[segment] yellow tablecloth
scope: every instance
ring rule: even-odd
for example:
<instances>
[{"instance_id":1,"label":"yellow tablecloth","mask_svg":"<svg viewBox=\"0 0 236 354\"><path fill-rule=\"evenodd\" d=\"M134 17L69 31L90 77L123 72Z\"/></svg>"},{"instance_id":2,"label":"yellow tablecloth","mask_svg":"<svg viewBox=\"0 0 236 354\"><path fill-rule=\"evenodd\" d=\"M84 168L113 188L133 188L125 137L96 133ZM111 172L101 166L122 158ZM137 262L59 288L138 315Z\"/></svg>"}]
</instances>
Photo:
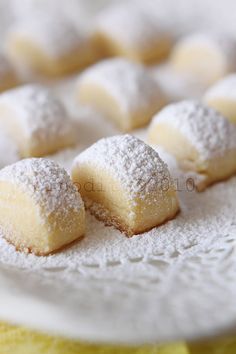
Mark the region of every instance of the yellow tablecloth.
<instances>
[{"instance_id":1,"label":"yellow tablecloth","mask_svg":"<svg viewBox=\"0 0 236 354\"><path fill-rule=\"evenodd\" d=\"M136 348L131 348L108 346L92 345L51 336L40 334L34 331L28 330L24 328L0 323L0 354L236 354L236 338L230 339L219 340L209 343L194 344L180 343L157 346L147 346Z\"/></svg>"}]
</instances>

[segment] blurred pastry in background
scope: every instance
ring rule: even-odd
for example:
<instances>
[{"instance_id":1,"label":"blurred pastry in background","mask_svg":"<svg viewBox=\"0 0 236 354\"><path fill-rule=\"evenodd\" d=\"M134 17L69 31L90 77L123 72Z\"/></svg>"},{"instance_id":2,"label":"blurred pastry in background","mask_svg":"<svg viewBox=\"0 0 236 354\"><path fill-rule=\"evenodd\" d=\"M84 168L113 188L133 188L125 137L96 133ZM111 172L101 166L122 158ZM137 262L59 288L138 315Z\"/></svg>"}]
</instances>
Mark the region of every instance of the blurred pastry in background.
<instances>
[{"instance_id":1,"label":"blurred pastry in background","mask_svg":"<svg viewBox=\"0 0 236 354\"><path fill-rule=\"evenodd\" d=\"M179 205L174 184L170 176L167 166L160 158L157 152L142 141L131 135L122 135L109 138L102 139L83 152L75 159L72 171L72 178L78 189L85 203L86 208L96 217L107 225L112 225L125 233L129 237L149 230L169 220L174 218L179 210Z\"/></svg>"},{"instance_id":2,"label":"blurred pastry in background","mask_svg":"<svg viewBox=\"0 0 236 354\"><path fill-rule=\"evenodd\" d=\"M204 97L204 101L210 106L217 110L233 123L236 124L236 74L231 74L221 80L211 87L209 89L206 93Z\"/></svg>"},{"instance_id":3,"label":"blurred pastry in background","mask_svg":"<svg viewBox=\"0 0 236 354\"><path fill-rule=\"evenodd\" d=\"M4 91L18 85L20 80L19 79L15 69L9 60L4 54L0 52L0 92Z\"/></svg>"},{"instance_id":4,"label":"blurred pastry in background","mask_svg":"<svg viewBox=\"0 0 236 354\"><path fill-rule=\"evenodd\" d=\"M54 162L46 159L26 159L6 167L0 171L0 227L4 238L14 245L18 251L31 252L37 255L46 255L54 252L84 236L85 230L85 214L83 202L79 193L73 184L68 174L64 169Z\"/></svg>"},{"instance_id":5,"label":"blurred pastry in background","mask_svg":"<svg viewBox=\"0 0 236 354\"><path fill-rule=\"evenodd\" d=\"M122 131L127 131L144 126L148 124L153 114L160 110L166 102L165 98L157 82L152 76L148 69L141 64L135 63L123 58L111 58L94 65L83 72L79 78L76 87L76 96L81 104L90 106L102 113L110 120L116 124Z\"/></svg>"},{"instance_id":6,"label":"blurred pastry in background","mask_svg":"<svg viewBox=\"0 0 236 354\"><path fill-rule=\"evenodd\" d=\"M89 35L84 28L79 29L72 21L65 17L59 16L56 17L38 16L37 17L27 18L15 24L8 33L6 40L6 50L8 55L17 66L25 68L33 72L47 76L59 76L68 74L79 70L94 61L95 52L93 49Z\"/></svg>"},{"instance_id":7,"label":"blurred pastry in background","mask_svg":"<svg viewBox=\"0 0 236 354\"><path fill-rule=\"evenodd\" d=\"M194 33L186 36L179 40L173 49L171 56L170 61L174 68L183 73L191 74L197 77L209 85L214 83L229 73L236 70L236 40L228 34L210 33Z\"/></svg>"},{"instance_id":8,"label":"blurred pastry in background","mask_svg":"<svg viewBox=\"0 0 236 354\"><path fill-rule=\"evenodd\" d=\"M136 4L127 2L113 5L101 11L95 20L93 39L102 56L123 56L135 61L142 62L146 64L156 63L166 58L170 52L172 45L172 36L168 30L160 23L152 11L145 11L144 8L140 7Z\"/></svg>"},{"instance_id":9,"label":"blurred pastry in background","mask_svg":"<svg viewBox=\"0 0 236 354\"><path fill-rule=\"evenodd\" d=\"M36 157L48 155L61 149L75 144L76 140L76 135L75 124L69 117L63 104L46 88L40 85L33 84L19 87L5 92L0 95L0 125L16 143L21 157Z\"/></svg>"},{"instance_id":10,"label":"blurred pastry in background","mask_svg":"<svg viewBox=\"0 0 236 354\"><path fill-rule=\"evenodd\" d=\"M161 112L154 117L150 125L148 133L149 144L161 146L168 152L175 156L180 165L184 170L195 172L203 177L196 186L199 191L203 191L209 185L215 182L229 178L236 173L236 127L212 108L208 107L197 101L188 100L166 106Z\"/></svg>"}]
</instances>

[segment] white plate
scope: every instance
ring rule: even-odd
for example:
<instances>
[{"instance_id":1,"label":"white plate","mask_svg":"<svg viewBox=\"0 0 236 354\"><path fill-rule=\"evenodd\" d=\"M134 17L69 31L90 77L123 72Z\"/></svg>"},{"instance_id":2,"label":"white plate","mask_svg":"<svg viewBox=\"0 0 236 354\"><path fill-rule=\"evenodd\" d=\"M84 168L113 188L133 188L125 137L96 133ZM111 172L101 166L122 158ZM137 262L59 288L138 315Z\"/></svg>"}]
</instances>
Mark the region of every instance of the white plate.
<instances>
[{"instance_id":1,"label":"white plate","mask_svg":"<svg viewBox=\"0 0 236 354\"><path fill-rule=\"evenodd\" d=\"M164 152L158 149L177 181L182 210L176 219L145 234L128 239L117 230L105 226L88 215L88 229L86 237L80 242L67 250L49 257L37 257L31 254L27 255L17 252L1 238L0 243L1 250L0 255L0 317L45 331L49 331L85 340L130 343L154 342L177 339L190 338L221 333L234 327L236 316L235 298L236 294L236 263L235 250L236 228L236 177L209 188L206 192L199 194L189 191L185 183L188 176L182 174L176 166L175 160ZM80 143L76 149L59 153L52 157L68 169L77 153L104 135L116 134L115 129L92 112L80 112L78 119ZM73 97L70 89L74 86L67 82L58 88L75 117L75 107L68 97ZM136 135L145 138L144 131L138 131Z\"/></svg>"},{"instance_id":2,"label":"white plate","mask_svg":"<svg viewBox=\"0 0 236 354\"><path fill-rule=\"evenodd\" d=\"M235 253L236 231L236 178L217 184L201 194L188 191L185 184L186 178L177 168L174 160L164 152L160 151L179 183L181 206L182 211L176 219L143 235L128 239L112 228L107 228L88 214L88 232L83 241L64 251L49 257L37 257L31 254L25 255L17 252L1 238L0 241L0 318L48 332L56 333L70 337L99 342L131 343L158 342L169 340L197 338L235 330L236 320L236 260ZM202 18L208 14L212 15L210 23L216 25L219 18L219 28L234 28L235 24L231 19L234 14L235 0L218 1L206 0L202 2L191 0L179 0L177 8L175 0L164 0L169 18L177 20L177 28L184 18L189 22L203 25L209 22ZM59 91L78 123L79 129L79 146L75 149L62 152L52 157L69 169L75 155L101 137L116 134L116 129L91 112L78 112L72 100L71 83L60 85ZM17 160L13 144L9 141L1 139L1 165ZM170 75L170 93L174 88L183 95L186 86ZM145 139L145 134L139 130L138 136ZM220 16L216 16L215 9Z\"/></svg>"}]
</instances>

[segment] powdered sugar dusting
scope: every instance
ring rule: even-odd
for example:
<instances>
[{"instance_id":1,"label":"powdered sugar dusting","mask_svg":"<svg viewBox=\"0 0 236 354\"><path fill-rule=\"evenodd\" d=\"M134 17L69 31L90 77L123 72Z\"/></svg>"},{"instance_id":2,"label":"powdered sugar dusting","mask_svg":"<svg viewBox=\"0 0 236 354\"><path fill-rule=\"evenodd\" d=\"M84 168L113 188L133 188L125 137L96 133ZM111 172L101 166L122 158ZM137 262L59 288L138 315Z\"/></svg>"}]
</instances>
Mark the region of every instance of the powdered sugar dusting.
<instances>
[{"instance_id":1,"label":"powdered sugar dusting","mask_svg":"<svg viewBox=\"0 0 236 354\"><path fill-rule=\"evenodd\" d=\"M150 48L151 44L156 44L159 37L160 39L167 37L166 31L157 19L154 12L150 11L145 11L141 6L136 3L128 2L124 2L120 4L116 4L106 9L100 13L95 24L95 30L106 34L125 47L135 50Z\"/></svg>"},{"instance_id":2,"label":"powdered sugar dusting","mask_svg":"<svg viewBox=\"0 0 236 354\"><path fill-rule=\"evenodd\" d=\"M0 96L0 107L3 106L13 112L13 116L22 127L26 138L31 138L33 143L40 141L45 144L53 138L57 137L58 139L71 136L71 140L73 140L73 123L69 118L67 113L62 103L51 93L49 89L37 84L31 84L7 91Z\"/></svg>"},{"instance_id":3,"label":"powdered sugar dusting","mask_svg":"<svg viewBox=\"0 0 236 354\"><path fill-rule=\"evenodd\" d=\"M140 140L133 136L129 135L121 135L103 139L94 144L75 159L74 167L80 168L81 165L88 165L108 171L113 177L119 181L124 189L132 199L136 197L143 197L148 193L155 191L162 190L163 183L168 182L172 183L167 166L160 158L157 152Z\"/></svg>"},{"instance_id":4,"label":"powdered sugar dusting","mask_svg":"<svg viewBox=\"0 0 236 354\"><path fill-rule=\"evenodd\" d=\"M54 255L43 257L18 252L1 237L0 241L1 283L4 291L10 281L10 295L13 290L22 293L21 306L17 308L17 315L22 308L21 324L32 325L30 318L35 318L35 328L52 330L65 335L84 338L84 332L79 327L83 315L83 329L86 318L88 326L87 338L98 342L103 337L105 341L135 343L153 342L157 340L165 341L169 338L188 338L205 334L215 334L215 331L225 327L235 315L235 256L234 252L236 219L235 214L236 203L235 196L236 178L220 183L200 194L186 188L187 175L179 169L174 158L157 148L163 160L167 162L178 191L182 212L173 220L144 234L128 239L113 227L106 227L88 213L86 217L87 227L85 238L79 243ZM39 324L37 316L31 316L25 320L25 307L22 307L22 299L36 300L33 309L42 312L42 303L46 304L46 312L43 323ZM55 292L59 294L57 298L56 313L63 317L68 316L68 323L74 323L65 333L65 324L55 319ZM56 155L58 161L67 166L72 165L73 155L65 153ZM3 283L1 275L6 268L7 284ZM111 315L118 323L117 327L110 326ZM8 310L15 315L15 310L7 306ZM50 318L54 319L51 326L47 325ZM26 284L18 279L26 279L30 280ZM11 274L18 266L17 275ZM144 137L145 131L141 130L140 137ZM225 311L218 311L223 305ZM38 298L43 301L38 305ZM100 124L106 126L105 121ZM224 299L227 298L227 307Z\"/></svg>"},{"instance_id":5,"label":"powdered sugar dusting","mask_svg":"<svg viewBox=\"0 0 236 354\"><path fill-rule=\"evenodd\" d=\"M121 108L125 113L136 112L137 110L148 109L149 105L154 101L160 102L162 95L159 86L156 81L145 67L140 64L137 64L125 59L119 58L111 59L105 60L93 66L85 71L79 79L78 84L79 86L85 84L93 84L100 87L108 92L113 97L117 100Z\"/></svg>"},{"instance_id":6,"label":"powdered sugar dusting","mask_svg":"<svg viewBox=\"0 0 236 354\"><path fill-rule=\"evenodd\" d=\"M43 219L53 214L57 215L60 218L65 217L71 210L79 211L83 206L82 200L66 171L53 161L46 159L39 159L34 158L30 159L26 159L6 167L0 171L0 182L8 182L17 186L31 197L40 208Z\"/></svg>"},{"instance_id":7,"label":"powdered sugar dusting","mask_svg":"<svg viewBox=\"0 0 236 354\"><path fill-rule=\"evenodd\" d=\"M35 327L40 331L95 342L128 343L136 346L140 343L153 343L196 338L219 335L234 327L236 315L235 298L236 291L235 272L236 267L235 246L236 224L236 179L232 178L226 182L220 183L199 194L183 190L179 192L181 211L177 218L160 227L142 235L127 240L119 231L104 225L91 216L87 215L88 227L85 238L78 244L53 256L43 257L18 252L0 237L1 287L1 316L10 321L18 322L27 327ZM235 0L225 1L206 0L201 2L186 0L173 1L165 0L150 0L159 14L164 13L174 32L183 33L186 29L214 25L220 28L229 28L235 35ZM94 114L82 121L87 129L82 131L83 145L78 148L82 150L108 131L106 122L93 120ZM56 155L57 161L69 167L77 150ZM172 174L176 179L172 162L163 152L161 158L167 162ZM64 88L63 95L69 101L67 88ZM179 97L179 87L175 88L175 97ZM185 98L192 94L187 88ZM22 1L16 0L19 6L23 6ZM10 0L4 0L7 5ZM147 6L147 0L143 4Z\"/></svg>"},{"instance_id":8,"label":"powdered sugar dusting","mask_svg":"<svg viewBox=\"0 0 236 354\"><path fill-rule=\"evenodd\" d=\"M206 159L212 158L216 156L223 156L225 152L232 149L236 149L236 129L230 122L213 109L208 107L197 101L188 100L167 106L158 114L154 117L150 130L153 126L157 126L160 124L166 124L175 128L189 140L199 153L201 158Z\"/></svg>"},{"instance_id":9,"label":"powdered sugar dusting","mask_svg":"<svg viewBox=\"0 0 236 354\"><path fill-rule=\"evenodd\" d=\"M67 18L59 15L57 16L50 16L44 13L44 16L29 17L15 24L11 29L8 36L18 36L24 38L26 38L33 43L43 50L45 54L51 57L56 59L74 52L80 46L88 39L82 29L79 30L75 24Z\"/></svg>"},{"instance_id":10,"label":"powdered sugar dusting","mask_svg":"<svg viewBox=\"0 0 236 354\"><path fill-rule=\"evenodd\" d=\"M114 276L123 281L128 278L133 282L140 281L136 279L145 275L147 281L156 278L156 271L160 275L161 270L158 266L151 269L148 265L148 259L162 260L166 262L171 271L172 260L183 258L183 266L186 266L185 258L201 251L210 244L212 250L212 240L218 241L220 229L224 230L224 234L230 233L233 226L234 216L230 220L229 216L234 214L235 198L231 198L234 194L236 183L235 177L226 183L220 183L201 194L186 189L186 174L179 169L174 158L158 148L167 163L176 182L184 182L177 186L181 205L181 213L173 220L164 225L130 239L125 238L118 230L111 227L106 227L87 212L87 230L85 238L79 243L60 253L44 257L38 257L32 254L26 254L16 251L14 247L8 244L4 239L0 238L1 251L0 256L0 261L10 265L15 265L21 268L37 269L48 275L47 271L54 271L54 277L58 269L58 276L69 284L80 286L80 282L76 283L75 279L80 276L87 276L87 281L91 277L98 279L110 279ZM43 159L32 159L19 162L25 171L24 162L32 160L38 161ZM46 164L55 164L51 161L44 160ZM160 282L165 284L165 276ZM10 178L14 178L12 171ZM175 252L179 254L174 256Z\"/></svg>"},{"instance_id":11,"label":"powdered sugar dusting","mask_svg":"<svg viewBox=\"0 0 236 354\"><path fill-rule=\"evenodd\" d=\"M218 99L216 98L225 99L229 99L236 100L236 74L231 74L224 78L214 85L206 92L205 97L206 100L211 99Z\"/></svg>"}]
</instances>

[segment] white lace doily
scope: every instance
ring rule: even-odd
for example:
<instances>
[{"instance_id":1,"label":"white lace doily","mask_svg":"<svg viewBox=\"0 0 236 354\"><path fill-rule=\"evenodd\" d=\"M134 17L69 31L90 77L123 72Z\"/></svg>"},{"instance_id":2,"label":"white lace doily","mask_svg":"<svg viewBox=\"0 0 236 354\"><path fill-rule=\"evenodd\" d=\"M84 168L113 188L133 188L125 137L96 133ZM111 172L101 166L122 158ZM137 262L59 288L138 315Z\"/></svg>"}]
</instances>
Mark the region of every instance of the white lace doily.
<instances>
[{"instance_id":1,"label":"white lace doily","mask_svg":"<svg viewBox=\"0 0 236 354\"><path fill-rule=\"evenodd\" d=\"M178 169L174 159L163 151L159 150L175 177L181 203L181 212L176 219L145 234L128 239L118 231L110 227L106 227L89 215L87 235L81 242L62 252L48 257L37 257L31 254L27 255L17 252L4 240L0 238L0 284L1 290L0 317L36 328L86 340L122 343L138 343L193 338L220 333L233 329L236 316L235 298L236 292L236 259L235 254L236 232L236 178L217 184L201 194L191 191L191 184L185 181L193 176L183 175ZM113 127L92 112L81 111L78 120L80 143L76 149L64 151L52 157L67 168L71 166L72 159L80 151L104 135L110 135L118 133ZM66 97L64 92L70 93L70 83L61 85L57 91L62 95L71 111L75 115L74 107ZM136 131L138 137L145 138L143 131ZM11 160L14 160L14 150L11 145Z\"/></svg>"},{"instance_id":2,"label":"white lace doily","mask_svg":"<svg viewBox=\"0 0 236 354\"><path fill-rule=\"evenodd\" d=\"M200 195L191 190L191 183L185 184L188 178L197 177L183 175L178 169L174 159L164 152L160 151L176 179L181 205L181 212L176 219L145 234L128 239L118 231L110 227L106 227L89 215L87 235L81 242L62 252L49 257L37 257L16 252L6 241L0 238L0 318L44 331L84 340L134 344L196 338L232 332L236 326L236 257L235 253L236 237L236 177L216 185ZM79 114L75 107L75 103L68 100L68 93L71 97L71 83L63 83L57 90L78 122L79 145L76 149L63 151L52 157L69 169L73 158L81 151L103 136L114 135L118 132L109 124L93 113L85 110ZM189 22L206 24L201 16L212 14L210 24L235 30L235 21L231 20L235 13L232 6L236 7L235 0L216 1L205 0L201 9L200 0L180 0L177 7L173 5L174 0L165 0L168 15L172 23L173 17L182 23L183 19L189 18ZM174 99L186 97L190 94L198 96L203 93L190 81L184 81L165 69L155 74L164 85L165 91L172 95ZM0 167L17 160L17 152L13 143L6 137L1 137ZM142 138L146 138L142 130L135 133ZM170 16L171 9L178 12L178 16ZM209 6L222 15L216 17ZM188 16L194 8L194 16Z\"/></svg>"}]
</instances>

